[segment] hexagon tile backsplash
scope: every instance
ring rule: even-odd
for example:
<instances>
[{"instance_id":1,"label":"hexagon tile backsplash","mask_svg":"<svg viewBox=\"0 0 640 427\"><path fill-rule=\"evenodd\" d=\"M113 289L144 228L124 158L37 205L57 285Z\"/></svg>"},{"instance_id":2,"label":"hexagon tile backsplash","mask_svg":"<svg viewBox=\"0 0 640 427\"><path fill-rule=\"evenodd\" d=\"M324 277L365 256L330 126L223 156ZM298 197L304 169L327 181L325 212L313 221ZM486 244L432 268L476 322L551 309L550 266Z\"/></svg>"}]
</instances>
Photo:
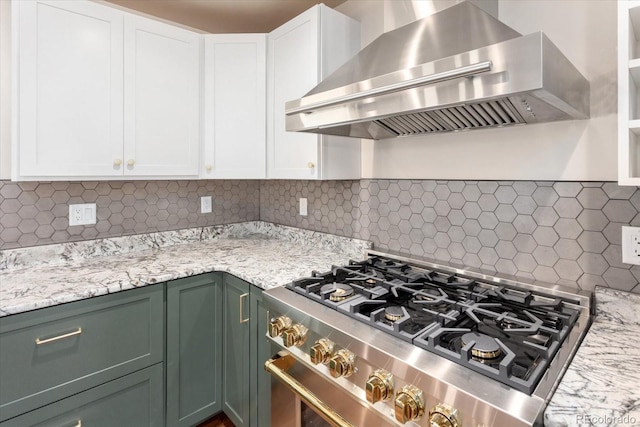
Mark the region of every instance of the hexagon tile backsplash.
<instances>
[{"instance_id":1,"label":"hexagon tile backsplash","mask_svg":"<svg viewBox=\"0 0 640 427\"><path fill-rule=\"evenodd\" d=\"M360 181L261 181L260 198L261 220L374 241L375 248L431 258L443 262L452 262L518 277L588 289L598 285L640 293L640 267L621 264L621 225L640 225L640 191L635 187L623 187L611 182L454 181L415 180L364 180ZM299 197L308 197L309 214L306 218L296 214Z\"/></svg>"},{"instance_id":2,"label":"hexagon tile backsplash","mask_svg":"<svg viewBox=\"0 0 640 427\"><path fill-rule=\"evenodd\" d=\"M259 181L207 181L174 181L30 182L19 183L0 181L0 249L4 249L152 232L247 221L259 219ZM68 205L75 203L96 203L97 221L96 225L68 227ZM213 196L213 213L200 214L200 196Z\"/></svg>"},{"instance_id":3,"label":"hexagon tile backsplash","mask_svg":"<svg viewBox=\"0 0 640 427\"><path fill-rule=\"evenodd\" d=\"M12 248L255 220L260 220L373 241L376 248L427 257L443 262L453 262L517 277L590 289L598 285L640 293L640 267L621 264L621 225L640 225L640 190L635 187L621 187L612 182L452 181L416 180L376 180L354 181L247 181L241 180L207 181L12 182L0 181L0 249ZM68 203L97 203L97 225L68 227ZM199 197L213 195L213 214L199 214ZM298 216L298 200L301 196L308 199L308 216Z\"/></svg>"}]
</instances>

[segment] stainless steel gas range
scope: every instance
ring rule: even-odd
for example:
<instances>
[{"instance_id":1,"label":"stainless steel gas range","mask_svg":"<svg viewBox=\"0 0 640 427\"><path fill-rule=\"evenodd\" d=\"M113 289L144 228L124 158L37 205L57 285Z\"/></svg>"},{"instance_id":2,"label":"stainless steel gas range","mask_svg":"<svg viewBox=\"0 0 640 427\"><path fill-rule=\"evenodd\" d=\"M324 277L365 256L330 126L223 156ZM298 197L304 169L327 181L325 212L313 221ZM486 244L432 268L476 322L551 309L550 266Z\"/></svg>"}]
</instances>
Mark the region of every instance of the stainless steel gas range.
<instances>
[{"instance_id":1,"label":"stainless steel gas range","mask_svg":"<svg viewBox=\"0 0 640 427\"><path fill-rule=\"evenodd\" d=\"M591 299L589 294L573 292L559 287L542 287L393 255L370 251L366 260L320 272L263 293L270 320L268 335L279 352L264 365L273 376L271 426L359 426L398 425L444 427L541 426L544 409L591 322Z\"/></svg>"}]
</instances>

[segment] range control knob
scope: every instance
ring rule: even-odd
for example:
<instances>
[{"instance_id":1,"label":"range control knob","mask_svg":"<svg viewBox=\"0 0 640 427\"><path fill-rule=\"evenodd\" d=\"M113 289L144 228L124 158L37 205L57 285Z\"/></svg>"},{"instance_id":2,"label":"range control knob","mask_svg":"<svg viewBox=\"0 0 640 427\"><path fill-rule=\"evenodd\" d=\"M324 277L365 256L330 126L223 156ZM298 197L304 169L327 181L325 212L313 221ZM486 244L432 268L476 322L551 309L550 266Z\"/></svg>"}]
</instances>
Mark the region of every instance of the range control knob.
<instances>
[{"instance_id":1,"label":"range control knob","mask_svg":"<svg viewBox=\"0 0 640 427\"><path fill-rule=\"evenodd\" d=\"M460 427L461 425L458 414L458 412L456 409L444 404L440 403L432 408L429 412L429 418L431 427Z\"/></svg>"},{"instance_id":2,"label":"range control knob","mask_svg":"<svg viewBox=\"0 0 640 427\"><path fill-rule=\"evenodd\" d=\"M397 421L403 424L420 418L425 414L423 392L415 386L409 385L405 385L397 394L395 400L395 417Z\"/></svg>"},{"instance_id":3,"label":"range control knob","mask_svg":"<svg viewBox=\"0 0 640 427\"><path fill-rule=\"evenodd\" d=\"M344 349L341 349L330 359L329 364L329 368L331 375L335 378L348 377L354 373L355 367L355 355L349 351Z\"/></svg>"},{"instance_id":4,"label":"range control knob","mask_svg":"<svg viewBox=\"0 0 640 427\"><path fill-rule=\"evenodd\" d=\"M309 355L310 353L310 359L313 364L324 364L328 363L330 358L333 351L334 343L330 341L325 338L321 338L310 348Z\"/></svg>"},{"instance_id":5,"label":"range control knob","mask_svg":"<svg viewBox=\"0 0 640 427\"><path fill-rule=\"evenodd\" d=\"M268 332L270 337L274 338L280 336L284 331L292 326L292 321L289 317L285 316L279 316L279 317L271 319L268 326Z\"/></svg>"},{"instance_id":6,"label":"range control knob","mask_svg":"<svg viewBox=\"0 0 640 427\"><path fill-rule=\"evenodd\" d=\"M285 330L282 334L283 343L285 347L300 346L305 342L307 336L308 328L300 324L296 324L291 327Z\"/></svg>"},{"instance_id":7,"label":"range control knob","mask_svg":"<svg viewBox=\"0 0 640 427\"><path fill-rule=\"evenodd\" d=\"M375 404L376 402L389 400L393 395L394 390L393 377L390 373L381 369L379 369L370 374L365 386L366 398L370 403Z\"/></svg>"}]
</instances>

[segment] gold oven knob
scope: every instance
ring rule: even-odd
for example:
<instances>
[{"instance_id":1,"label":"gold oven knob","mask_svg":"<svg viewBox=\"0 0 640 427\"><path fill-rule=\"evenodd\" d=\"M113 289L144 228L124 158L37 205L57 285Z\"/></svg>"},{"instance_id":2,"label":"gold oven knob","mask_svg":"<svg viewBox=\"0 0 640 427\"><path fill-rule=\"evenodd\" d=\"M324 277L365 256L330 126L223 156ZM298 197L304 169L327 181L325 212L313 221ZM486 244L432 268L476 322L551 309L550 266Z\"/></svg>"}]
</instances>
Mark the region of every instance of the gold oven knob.
<instances>
[{"instance_id":1,"label":"gold oven knob","mask_svg":"<svg viewBox=\"0 0 640 427\"><path fill-rule=\"evenodd\" d=\"M283 343L285 347L300 346L303 344L306 338L308 330L304 325L296 324L291 327L285 330L282 334Z\"/></svg>"},{"instance_id":2,"label":"gold oven knob","mask_svg":"<svg viewBox=\"0 0 640 427\"><path fill-rule=\"evenodd\" d=\"M330 358L333 351L334 344L330 341L325 338L321 338L310 348L309 355L310 353L310 359L313 364L324 364L328 363Z\"/></svg>"},{"instance_id":3,"label":"gold oven knob","mask_svg":"<svg viewBox=\"0 0 640 427\"><path fill-rule=\"evenodd\" d=\"M397 421L403 424L420 418L424 415L424 400L422 391L416 387L411 385L405 385L397 394L395 400L395 417Z\"/></svg>"},{"instance_id":4,"label":"gold oven knob","mask_svg":"<svg viewBox=\"0 0 640 427\"><path fill-rule=\"evenodd\" d=\"M389 400L392 396L394 391L393 378L390 373L381 369L379 369L370 374L365 386L366 398L370 403L375 404L376 402Z\"/></svg>"},{"instance_id":5,"label":"gold oven knob","mask_svg":"<svg viewBox=\"0 0 640 427\"><path fill-rule=\"evenodd\" d=\"M330 359L329 364L329 368L331 375L335 378L348 377L354 373L355 365L355 355L349 351L344 349L341 349Z\"/></svg>"},{"instance_id":6,"label":"gold oven knob","mask_svg":"<svg viewBox=\"0 0 640 427\"><path fill-rule=\"evenodd\" d=\"M444 404L440 403L434 407L429 411L429 418L431 427L460 427L461 425L458 415L458 411L456 409Z\"/></svg>"},{"instance_id":7,"label":"gold oven knob","mask_svg":"<svg viewBox=\"0 0 640 427\"><path fill-rule=\"evenodd\" d=\"M287 329L291 327L293 321L289 317L285 316L280 316L270 320L268 328L268 332L270 337L274 338L279 336Z\"/></svg>"}]
</instances>

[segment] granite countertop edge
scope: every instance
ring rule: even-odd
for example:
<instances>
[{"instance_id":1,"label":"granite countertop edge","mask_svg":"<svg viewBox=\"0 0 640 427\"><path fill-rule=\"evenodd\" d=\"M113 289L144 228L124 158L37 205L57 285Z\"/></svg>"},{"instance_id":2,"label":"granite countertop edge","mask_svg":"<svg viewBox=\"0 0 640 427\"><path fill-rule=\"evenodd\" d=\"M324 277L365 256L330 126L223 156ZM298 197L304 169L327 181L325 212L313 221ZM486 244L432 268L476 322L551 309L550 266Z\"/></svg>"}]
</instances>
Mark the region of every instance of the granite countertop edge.
<instances>
[{"instance_id":1,"label":"granite countertop edge","mask_svg":"<svg viewBox=\"0 0 640 427\"><path fill-rule=\"evenodd\" d=\"M298 278L308 276L313 270L326 271L333 265L347 264L350 259L363 259L366 251L372 247L371 242L256 221L244 223L127 237L0 252L0 317L12 315L43 308L211 272L227 272L262 289L281 286Z\"/></svg>"}]
</instances>

